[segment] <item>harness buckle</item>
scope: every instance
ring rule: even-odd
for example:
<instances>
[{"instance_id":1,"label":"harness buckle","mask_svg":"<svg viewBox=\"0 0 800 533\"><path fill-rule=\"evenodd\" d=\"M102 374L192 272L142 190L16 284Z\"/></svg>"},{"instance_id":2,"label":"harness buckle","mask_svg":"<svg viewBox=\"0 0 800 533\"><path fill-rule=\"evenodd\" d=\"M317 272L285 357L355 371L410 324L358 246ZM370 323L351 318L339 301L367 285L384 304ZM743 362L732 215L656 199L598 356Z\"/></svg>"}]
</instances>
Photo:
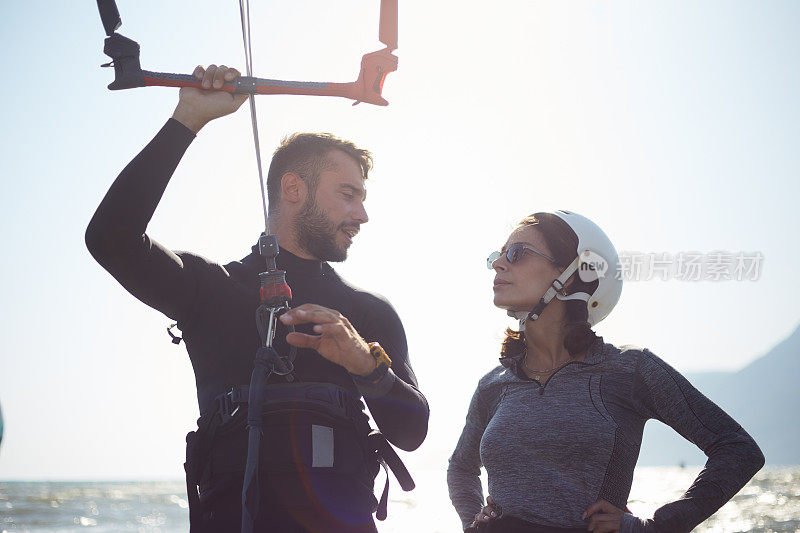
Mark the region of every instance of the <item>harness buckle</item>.
<instances>
[{"instance_id":1,"label":"harness buckle","mask_svg":"<svg viewBox=\"0 0 800 533\"><path fill-rule=\"evenodd\" d=\"M221 423L225 423L232 419L240 407L240 400L237 387L232 387L231 390L226 393L220 395L215 398L217 410L220 416Z\"/></svg>"},{"instance_id":2,"label":"harness buckle","mask_svg":"<svg viewBox=\"0 0 800 533\"><path fill-rule=\"evenodd\" d=\"M167 332L171 338L172 343L177 345L183 340L182 337L175 335L172 331L173 329L177 327L177 323L173 323L167 327Z\"/></svg>"}]
</instances>

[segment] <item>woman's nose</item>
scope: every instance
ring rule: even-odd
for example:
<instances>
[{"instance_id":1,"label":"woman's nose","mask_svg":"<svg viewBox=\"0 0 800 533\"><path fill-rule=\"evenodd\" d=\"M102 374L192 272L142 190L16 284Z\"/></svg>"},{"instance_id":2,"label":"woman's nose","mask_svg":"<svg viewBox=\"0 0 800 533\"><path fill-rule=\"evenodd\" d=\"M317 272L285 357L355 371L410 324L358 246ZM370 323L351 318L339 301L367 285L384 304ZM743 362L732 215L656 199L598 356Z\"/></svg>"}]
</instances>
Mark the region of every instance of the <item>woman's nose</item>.
<instances>
[{"instance_id":1,"label":"woman's nose","mask_svg":"<svg viewBox=\"0 0 800 533\"><path fill-rule=\"evenodd\" d=\"M492 269L498 272L505 271L507 270L507 263L504 259L505 254L501 254L499 257L492 262Z\"/></svg>"}]
</instances>

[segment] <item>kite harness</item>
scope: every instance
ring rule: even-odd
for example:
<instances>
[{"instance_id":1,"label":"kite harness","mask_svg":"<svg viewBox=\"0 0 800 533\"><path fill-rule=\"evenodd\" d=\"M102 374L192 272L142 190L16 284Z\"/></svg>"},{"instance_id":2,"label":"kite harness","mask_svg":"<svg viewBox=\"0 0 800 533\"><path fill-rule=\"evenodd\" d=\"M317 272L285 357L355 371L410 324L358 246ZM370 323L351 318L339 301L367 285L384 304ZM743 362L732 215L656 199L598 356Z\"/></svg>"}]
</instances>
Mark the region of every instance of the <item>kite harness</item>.
<instances>
[{"instance_id":1,"label":"kite harness","mask_svg":"<svg viewBox=\"0 0 800 533\"><path fill-rule=\"evenodd\" d=\"M266 231L260 235L258 247L266 267L260 274L259 305L256 311L256 323L261 342L256 353L249 386L238 386L216 398L216 412L203 414L198 421L198 429L187 434L187 459L185 464L190 514L190 530L200 523L201 498L197 488L211 476L210 459L215 435L231 422L241 406L247 405L248 449L242 491L242 533L253 533L258 516L260 499L259 466L265 414L302 410L323 415L338 424L353 430L361 439L360 460L380 464L387 473L386 484L376 510L378 520L386 519L390 469L405 492L414 489L414 482L399 457L380 431L372 429L361 408L359 398L338 386L328 383L295 383L294 368L295 346L286 357L278 354L273 345L278 316L290 308L292 293L286 281L286 272L277 268L276 261L279 251L277 236L270 234L267 202L264 186L254 94L289 94L345 97L355 101L384 106L389 104L382 96L383 85L387 75L397 69L398 59L392 53L397 47L398 0L381 0L379 39L387 48L363 55L358 79L351 83L305 82L253 78L250 30L249 0L239 0L242 33L246 62L246 74L224 84L220 90L232 93L248 94ZM115 0L96 0L106 34L104 52L112 61L101 66L114 68L115 79L107 88L116 90L148 86L185 87L202 88L201 83L194 75L163 73L144 70L140 67L138 43L116 32L122 23ZM311 466L331 467L333 471L347 471L333 463L334 428L313 425L310 437L313 457ZM268 383L271 376L281 376L287 383ZM174 344L182 339L171 332L174 324L167 329Z\"/></svg>"}]
</instances>

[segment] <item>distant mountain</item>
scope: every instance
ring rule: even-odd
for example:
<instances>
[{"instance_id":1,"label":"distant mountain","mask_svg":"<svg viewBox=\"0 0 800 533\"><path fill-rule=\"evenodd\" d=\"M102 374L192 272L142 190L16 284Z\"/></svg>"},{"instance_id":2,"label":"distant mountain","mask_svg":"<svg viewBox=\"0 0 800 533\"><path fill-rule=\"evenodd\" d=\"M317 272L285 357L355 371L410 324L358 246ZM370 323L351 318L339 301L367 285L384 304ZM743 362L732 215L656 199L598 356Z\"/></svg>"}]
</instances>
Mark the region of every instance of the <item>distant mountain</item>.
<instances>
[{"instance_id":1,"label":"distant mountain","mask_svg":"<svg viewBox=\"0 0 800 533\"><path fill-rule=\"evenodd\" d=\"M800 400L800 326L790 336L764 355L737 372L714 372L686 374L687 379L704 394L724 409L745 428L760 446L766 458L767 464L778 465L800 465L800 426L798 419ZM651 420L647 423L638 464L643 466L688 464L693 465L705 463L706 458L704 454L669 427L659 422Z\"/></svg>"}]
</instances>

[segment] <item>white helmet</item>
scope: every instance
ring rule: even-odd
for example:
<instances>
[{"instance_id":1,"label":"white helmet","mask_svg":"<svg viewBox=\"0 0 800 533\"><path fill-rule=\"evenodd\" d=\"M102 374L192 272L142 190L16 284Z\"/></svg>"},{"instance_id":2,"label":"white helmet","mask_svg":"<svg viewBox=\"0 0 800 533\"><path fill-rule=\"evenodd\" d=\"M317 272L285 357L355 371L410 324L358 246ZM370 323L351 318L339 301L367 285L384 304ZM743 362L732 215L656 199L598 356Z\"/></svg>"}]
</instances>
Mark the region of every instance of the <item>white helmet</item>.
<instances>
[{"instance_id":1,"label":"white helmet","mask_svg":"<svg viewBox=\"0 0 800 533\"><path fill-rule=\"evenodd\" d=\"M586 302L589 326L594 326L606 317L618 302L622 291L622 280L618 253L607 235L593 222L584 216L566 210L557 210L550 214L556 215L568 225L578 237L578 244L575 258L552 284L535 308L528 315L515 314L520 320L521 329L524 329L524 322L528 320L535 321L553 297L563 300L581 300ZM599 281L594 293L578 292L567 295L562 294L565 282L577 271L582 282Z\"/></svg>"}]
</instances>

